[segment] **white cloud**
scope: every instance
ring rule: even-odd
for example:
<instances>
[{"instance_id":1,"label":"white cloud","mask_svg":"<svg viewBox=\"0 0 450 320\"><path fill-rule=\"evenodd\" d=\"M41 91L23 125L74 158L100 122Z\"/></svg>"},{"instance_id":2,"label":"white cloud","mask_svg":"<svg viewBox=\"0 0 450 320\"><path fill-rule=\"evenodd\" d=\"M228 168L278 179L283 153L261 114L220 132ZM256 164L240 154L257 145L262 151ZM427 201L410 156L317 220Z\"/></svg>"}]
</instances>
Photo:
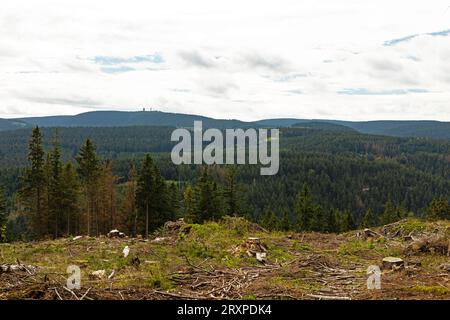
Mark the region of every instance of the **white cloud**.
<instances>
[{"instance_id":1,"label":"white cloud","mask_svg":"<svg viewBox=\"0 0 450 320\"><path fill-rule=\"evenodd\" d=\"M0 117L75 113L99 109L136 110L146 106L161 110L202 114L216 117L249 119L271 117L328 118L364 120L375 119L436 119L450 121L449 93L450 85L450 36L435 33L450 29L448 0L438 0L431 2L382 0L375 2L352 0L337 2L333 0L236 1L219 2L204 0L182 1L96 1L18 0L1 4L0 21ZM407 37L405 41L388 42Z\"/></svg>"}]
</instances>

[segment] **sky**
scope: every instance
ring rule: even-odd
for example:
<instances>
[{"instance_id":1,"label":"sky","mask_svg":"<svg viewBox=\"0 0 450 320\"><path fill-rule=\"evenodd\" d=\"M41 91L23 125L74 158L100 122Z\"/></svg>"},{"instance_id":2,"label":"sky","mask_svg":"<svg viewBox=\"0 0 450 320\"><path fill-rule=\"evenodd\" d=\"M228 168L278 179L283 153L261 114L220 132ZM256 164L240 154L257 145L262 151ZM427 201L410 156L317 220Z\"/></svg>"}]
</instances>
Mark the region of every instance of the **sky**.
<instances>
[{"instance_id":1,"label":"sky","mask_svg":"<svg viewBox=\"0 0 450 320\"><path fill-rule=\"evenodd\" d=\"M227 0L154 1L16 0L2 3L0 14L0 118L72 114L98 110L114 110L135 111L143 109L198 114L219 118L248 120L289 117L315 119L369 120L396 119L429 119L450 121L450 0L415 1L393 0L279 0L275 1Z\"/></svg>"}]
</instances>

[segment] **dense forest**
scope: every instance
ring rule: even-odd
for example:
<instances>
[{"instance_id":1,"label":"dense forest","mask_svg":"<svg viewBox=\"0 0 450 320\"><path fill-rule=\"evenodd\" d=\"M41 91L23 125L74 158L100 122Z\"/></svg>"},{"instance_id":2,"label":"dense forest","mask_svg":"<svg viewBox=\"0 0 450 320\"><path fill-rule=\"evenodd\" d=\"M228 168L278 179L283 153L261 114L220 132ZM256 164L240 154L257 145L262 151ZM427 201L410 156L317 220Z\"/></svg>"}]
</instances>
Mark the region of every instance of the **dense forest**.
<instances>
[{"instance_id":1,"label":"dense forest","mask_svg":"<svg viewBox=\"0 0 450 320\"><path fill-rule=\"evenodd\" d=\"M421 138L398 138L363 134L334 125L315 123L309 126L298 125L281 130L280 172L274 176L260 176L258 165L218 166L172 165L169 153L173 145L169 138L174 127L152 126L90 128L41 128L4 131L0 137L0 220L2 241L61 236L71 234L103 235L115 227L131 235L147 235L168 221L181 217L196 223L217 219L225 215L242 215L270 229L340 232L359 227L389 223L410 215L434 218L449 218L450 180L450 141Z\"/></svg>"}]
</instances>

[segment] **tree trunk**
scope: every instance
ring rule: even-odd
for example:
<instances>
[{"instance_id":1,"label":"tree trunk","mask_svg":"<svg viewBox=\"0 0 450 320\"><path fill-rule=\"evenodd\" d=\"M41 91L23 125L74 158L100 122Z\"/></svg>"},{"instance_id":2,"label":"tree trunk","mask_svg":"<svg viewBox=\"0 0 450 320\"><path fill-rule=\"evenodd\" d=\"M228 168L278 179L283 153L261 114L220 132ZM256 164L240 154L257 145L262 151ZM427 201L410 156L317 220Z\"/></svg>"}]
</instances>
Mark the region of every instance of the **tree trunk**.
<instances>
[{"instance_id":1,"label":"tree trunk","mask_svg":"<svg viewBox=\"0 0 450 320\"><path fill-rule=\"evenodd\" d=\"M149 205L147 201L146 208L146 238L148 238L149 232Z\"/></svg>"}]
</instances>

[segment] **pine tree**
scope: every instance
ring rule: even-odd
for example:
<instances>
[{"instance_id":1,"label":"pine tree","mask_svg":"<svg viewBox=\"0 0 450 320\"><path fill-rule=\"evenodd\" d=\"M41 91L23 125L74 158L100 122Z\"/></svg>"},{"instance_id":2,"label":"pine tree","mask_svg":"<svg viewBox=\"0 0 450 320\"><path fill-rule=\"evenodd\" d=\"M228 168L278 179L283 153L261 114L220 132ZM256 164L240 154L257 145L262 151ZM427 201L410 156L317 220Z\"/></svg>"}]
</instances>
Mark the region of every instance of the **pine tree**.
<instances>
[{"instance_id":1,"label":"pine tree","mask_svg":"<svg viewBox=\"0 0 450 320\"><path fill-rule=\"evenodd\" d=\"M39 128L35 127L32 131L31 138L29 144L29 152L28 157L29 165L22 177L22 186L19 192L19 195L28 210L33 235L39 238L46 233L46 223L43 216L44 212L43 207L45 182L44 167L45 155L43 147L43 138Z\"/></svg>"},{"instance_id":2,"label":"pine tree","mask_svg":"<svg viewBox=\"0 0 450 320\"><path fill-rule=\"evenodd\" d=\"M76 159L78 164L77 171L81 180L83 187L86 200L86 216L87 234L91 236L91 225L92 215L95 214L96 231L98 234L98 209L97 211L95 202L97 197L97 191L100 173L100 162L96 153L95 147L89 138L87 139L84 145L80 149L79 154Z\"/></svg>"}]
</instances>

